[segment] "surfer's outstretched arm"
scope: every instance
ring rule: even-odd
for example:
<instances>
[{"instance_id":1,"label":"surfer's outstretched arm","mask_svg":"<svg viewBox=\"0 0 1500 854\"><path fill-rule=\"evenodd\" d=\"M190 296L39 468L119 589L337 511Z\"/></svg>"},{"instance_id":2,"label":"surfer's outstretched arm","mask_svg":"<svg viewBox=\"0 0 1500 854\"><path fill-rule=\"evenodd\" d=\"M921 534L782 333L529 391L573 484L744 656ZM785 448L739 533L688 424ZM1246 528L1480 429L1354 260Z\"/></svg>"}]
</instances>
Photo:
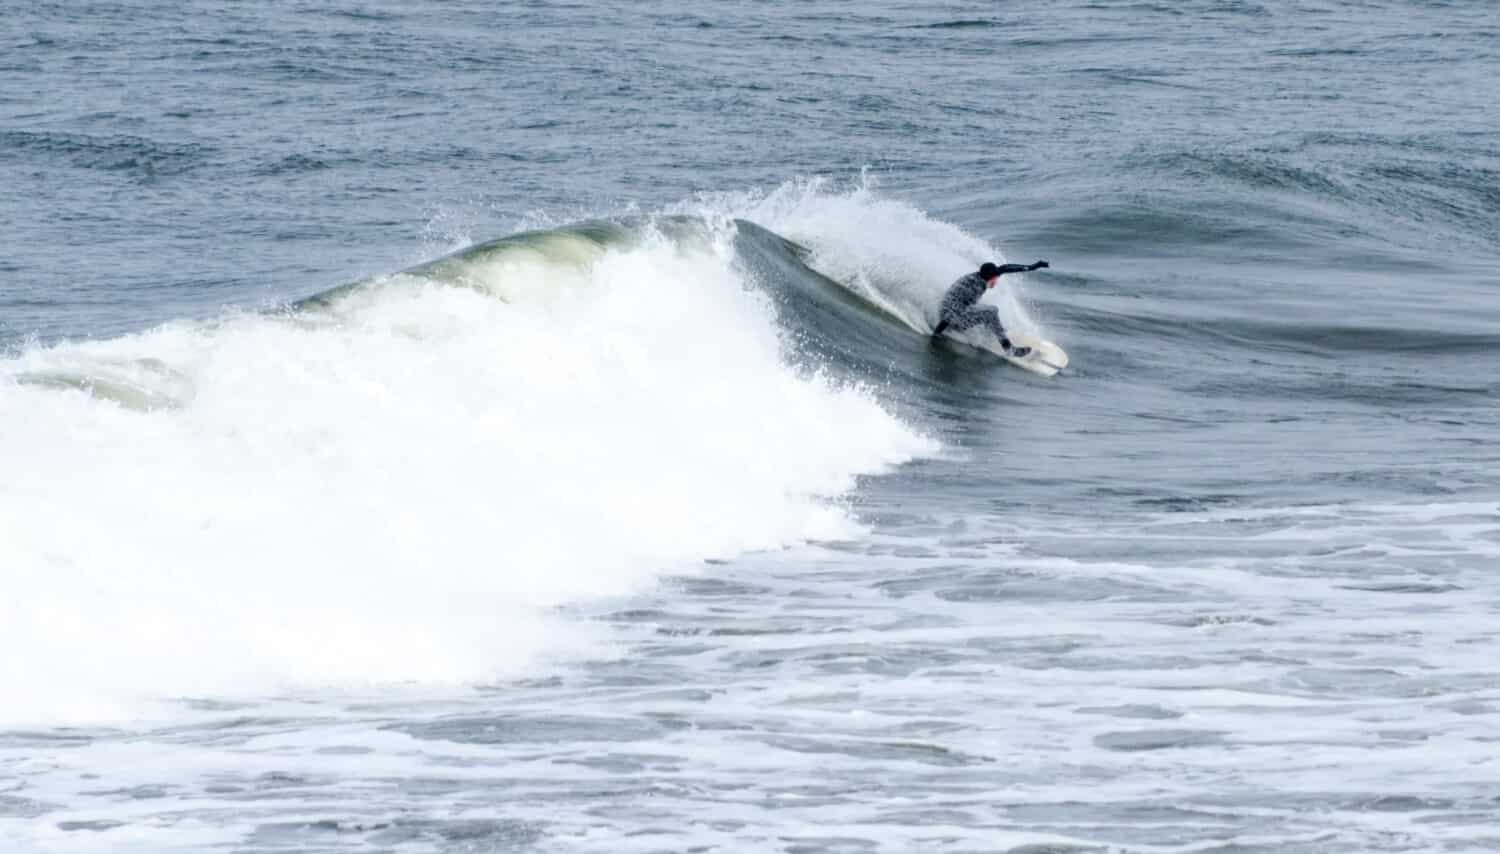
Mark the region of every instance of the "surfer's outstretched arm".
<instances>
[{"instance_id":1,"label":"surfer's outstretched arm","mask_svg":"<svg viewBox=\"0 0 1500 854\"><path fill-rule=\"evenodd\" d=\"M1049 262L1042 260L1030 265L1016 264L1006 264L998 266L998 274L1001 275L1009 273L1015 273L1026 272L1049 267Z\"/></svg>"}]
</instances>

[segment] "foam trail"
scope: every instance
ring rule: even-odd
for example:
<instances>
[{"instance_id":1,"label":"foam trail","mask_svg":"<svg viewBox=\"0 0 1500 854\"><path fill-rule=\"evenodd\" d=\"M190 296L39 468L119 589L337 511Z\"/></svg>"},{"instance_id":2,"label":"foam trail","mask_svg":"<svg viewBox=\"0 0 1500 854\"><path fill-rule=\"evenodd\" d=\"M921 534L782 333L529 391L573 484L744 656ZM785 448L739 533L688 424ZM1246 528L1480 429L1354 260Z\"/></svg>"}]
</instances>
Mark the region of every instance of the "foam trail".
<instances>
[{"instance_id":1,"label":"foam trail","mask_svg":"<svg viewBox=\"0 0 1500 854\"><path fill-rule=\"evenodd\" d=\"M637 591L664 572L690 571L698 561L857 531L847 514L828 499L852 488L853 478L934 451L934 445L885 412L867 392L800 375L784 364L773 310L735 271L727 232L699 247L653 238L573 263L476 264L462 288L407 274L349 294L316 311L284 316L230 316L211 324L175 324L119 339L29 348L0 365L0 565L6 565L12 593L0 607L0 676L9 688L6 718L35 721L95 720L133 714L140 698L249 692L366 682L465 682L515 674L591 642L587 625L555 615L559 604ZM124 376L143 388L135 409L93 387L91 378ZM36 383L37 375L77 381Z\"/></svg>"}]
</instances>

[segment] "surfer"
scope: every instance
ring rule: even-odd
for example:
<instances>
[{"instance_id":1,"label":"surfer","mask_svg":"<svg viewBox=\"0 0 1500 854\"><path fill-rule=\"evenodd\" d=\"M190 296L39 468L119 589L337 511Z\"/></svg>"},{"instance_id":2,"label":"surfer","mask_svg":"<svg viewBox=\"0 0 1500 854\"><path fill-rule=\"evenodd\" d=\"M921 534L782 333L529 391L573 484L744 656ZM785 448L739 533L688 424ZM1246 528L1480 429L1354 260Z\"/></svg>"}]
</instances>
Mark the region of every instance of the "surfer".
<instances>
[{"instance_id":1,"label":"surfer","mask_svg":"<svg viewBox=\"0 0 1500 854\"><path fill-rule=\"evenodd\" d=\"M979 325L985 325L995 333L1007 355L1018 358L1027 356L1031 351L1031 347L1021 346L1013 347L1000 321L998 309L993 306L975 306L985 291L994 287L1003 274L1032 271L1050 266L1047 261L1042 260L1030 265L1012 264L997 265L986 261L976 273L965 275L950 286L943 299L940 310L940 320L932 334L935 338L948 330L963 331Z\"/></svg>"}]
</instances>

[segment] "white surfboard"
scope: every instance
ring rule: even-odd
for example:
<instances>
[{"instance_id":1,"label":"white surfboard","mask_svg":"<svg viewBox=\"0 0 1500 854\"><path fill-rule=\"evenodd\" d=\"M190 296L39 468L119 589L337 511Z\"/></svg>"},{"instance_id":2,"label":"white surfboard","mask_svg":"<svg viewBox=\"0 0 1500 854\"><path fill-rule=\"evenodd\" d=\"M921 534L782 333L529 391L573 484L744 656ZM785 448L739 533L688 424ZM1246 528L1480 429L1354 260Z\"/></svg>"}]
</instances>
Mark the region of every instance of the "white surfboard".
<instances>
[{"instance_id":1,"label":"white surfboard","mask_svg":"<svg viewBox=\"0 0 1500 854\"><path fill-rule=\"evenodd\" d=\"M1067 353L1056 343L1022 333L1009 335L1014 346L1027 346L1033 348L1025 357L1015 357L1005 353L992 335L985 335L977 341L971 341L974 345L993 353L1011 364L1044 377L1053 376L1066 367L1069 361Z\"/></svg>"}]
</instances>

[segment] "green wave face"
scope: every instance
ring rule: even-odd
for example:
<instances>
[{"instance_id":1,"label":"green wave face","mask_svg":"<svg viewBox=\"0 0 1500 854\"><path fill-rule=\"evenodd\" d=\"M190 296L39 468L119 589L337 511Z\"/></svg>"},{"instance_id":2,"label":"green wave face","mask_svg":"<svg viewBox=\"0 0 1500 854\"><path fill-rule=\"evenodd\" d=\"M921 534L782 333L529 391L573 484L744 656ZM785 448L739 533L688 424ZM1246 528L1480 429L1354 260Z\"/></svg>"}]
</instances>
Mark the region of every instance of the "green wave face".
<instances>
[{"instance_id":1,"label":"green wave face","mask_svg":"<svg viewBox=\"0 0 1500 854\"><path fill-rule=\"evenodd\" d=\"M628 252L649 242L665 241L682 252L706 250L717 241L727 241L731 252L733 284L762 291L774 304L783 333L786 356L801 368L889 386L894 375L905 386L949 389L954 380L994 365L963 348L944 342L934 346L926 334L931 325L925 302L902 290L905 282L882 282L878 277L828 274L818 269L818 253L805 245L742 217L717 219L695 215L666 215L614 221L589 221L553 229L522 232L471 246L397 273L343 285L296 302L291 307L298 312L318 314L357 294L374 294L386 288L449 286L474 290L508 303L548 299L559 289L573 285L608 252ZM842 258L831 266L845 268Z\"/></svg>"}]
</instances>

